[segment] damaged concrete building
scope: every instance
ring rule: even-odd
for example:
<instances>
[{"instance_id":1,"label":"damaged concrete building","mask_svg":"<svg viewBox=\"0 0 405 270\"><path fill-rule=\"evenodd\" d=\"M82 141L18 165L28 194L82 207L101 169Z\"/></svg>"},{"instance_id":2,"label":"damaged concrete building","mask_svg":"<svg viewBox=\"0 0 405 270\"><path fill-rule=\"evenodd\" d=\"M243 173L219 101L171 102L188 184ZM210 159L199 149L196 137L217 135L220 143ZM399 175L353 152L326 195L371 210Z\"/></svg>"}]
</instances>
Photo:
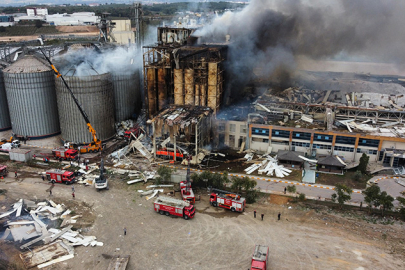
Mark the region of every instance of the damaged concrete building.
<instances>
[{"instance_id":1,"label":"damaged concrete building","mask_svg":"<svg viewBox=\"0 0 405 270\"><path fill-rule=\"evenodd\" d=\"M224 64L227 54L227 45L195 45L196 37L189 37L195 29L160 27L158 29L158 43L155 45L143 47L144 84L146 108L150 119L167 106L172 104L179 105L185 105L206 106L211 108L216 115L221 105L221 101L224 87Z\"/></svg>"},{"instance_id":2,"label":"damaged concrete building","mask_svg":"<svg viewBox=\"0 0 405 270\"><path fill-rule=\"evenodd\" d=\"M212 136L211 133L213 110L208 107L185 105L181 106L173 105L161 112L151 120L153 131L153 152L155 157L177 160L192 158L191 163L195 164L200 162L204 157L204 149L210 145Z\"/></svg>"}]
</instances>

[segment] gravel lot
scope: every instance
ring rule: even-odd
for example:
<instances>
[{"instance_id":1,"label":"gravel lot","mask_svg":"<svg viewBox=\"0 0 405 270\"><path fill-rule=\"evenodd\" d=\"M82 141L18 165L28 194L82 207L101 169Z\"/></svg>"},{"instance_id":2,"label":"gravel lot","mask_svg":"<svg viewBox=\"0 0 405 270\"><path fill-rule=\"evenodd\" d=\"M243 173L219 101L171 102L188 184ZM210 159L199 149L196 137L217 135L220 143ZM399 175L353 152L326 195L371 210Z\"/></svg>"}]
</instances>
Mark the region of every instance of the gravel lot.
<instances>
[{"instance_id":1,"label":"gravel lot","mask_svg":"<svg viewBox=\"0 0 405 270\"><path fill-rule=\"evenodd\" d=\"M313 210L300 209L294 204L287 205L273 196L270 202L267 197L254 205L249 205L245 212L240 214L209 207L207 194L202 192L202 201L196 202L197 212L195 218L187 221L183 219L163 216L153 212L152 202L140 197L136 190L145 187L140 184L128 186L120 180L112 180L111 190L98 192L94 188L75 185L76 201L72 200L70 186L56 185L53 190L53 200L58 203L91 205L88 210L76 210L77 214L83 214L84 218L95 217L94 223L83 234L97 236L98 240L104 243L104 247L75 247L75 258L52 266L47 269L107 269L110 257L119 254L132 256L127 269L248 269L255 243L270 246L269 269L400 269L403 264L400 254L393 254L392 248L382 237L382 233L388 234L388 239L392 236L403 238L402 233L405 225L379 225L367 223L361 220L344 218L337 215L318 213ZM9 205L19 198L40 199L48 198L47 190L50 186L36 177L29 176L18 183L12 178L6 178L0 185L0 189L7 189L6 195L0 196L0 207ZM253 218L253 209L257 210L258 218ZM127 236L123 235L123 227L127 227ZM277 214L281 212L281 221L277 221ZM258 217L264 212L264 222Z\"/></svg>"}]
</instances>

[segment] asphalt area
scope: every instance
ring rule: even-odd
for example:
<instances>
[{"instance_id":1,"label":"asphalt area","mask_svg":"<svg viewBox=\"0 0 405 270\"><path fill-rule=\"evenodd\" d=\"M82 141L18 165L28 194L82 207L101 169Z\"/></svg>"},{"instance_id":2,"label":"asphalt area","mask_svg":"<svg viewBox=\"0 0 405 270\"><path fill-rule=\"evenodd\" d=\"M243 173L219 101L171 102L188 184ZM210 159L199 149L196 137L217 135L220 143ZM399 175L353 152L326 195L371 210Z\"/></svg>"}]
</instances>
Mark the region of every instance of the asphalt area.
<instances>
[{"instance_id":1,"label":"asphalt area","mask_svg":"<svg viewBox=\"0 0 405 270\"><path fill-rule=\"evenodd\" d=\"M118 177L110 181L110 190L98 192L92 187L75 185L76 199L72 199L70 186L56 184L52 191L52 200L58 203L62 203L84 217L75 225L85 235L94 235L105 245L101 247L76 247L74 258L51 266L46 269L107 269L111 257L115 255L131 255L127 269L248 269L255 243L270 246L269 269L401 269L403 265L405 236L403 234L404 225L400 222L390 225L367 223L360 218L350 217L330 213L326 210L311 210L289 202L287 198L274 195L263 198L255 205L248 205L244 213L235 213L209 206L207 191L201 192L201 201L196 202L197 213L194 219L188 220L158 214L153 211L153 198L149 202L136 191L145 188L144 184L128 185ZM12 173L0 183L0 188L8 191L0 197L1 212L6 211L10 205L20 198L40 201L48 198L50 185L35 175L36 168L27 168L28 172L15 181ZM3 251L2 258L21 265L18 257L19 251L12 243L3 243L0 246ZM127 236L123 235L123 227L127 227ZM277 215L280 211L282 220L277 221ZM257 218L253 218L253 210L257 210ZM264 221L259 217L264 213Z\"/></svg>"}]
</instances>

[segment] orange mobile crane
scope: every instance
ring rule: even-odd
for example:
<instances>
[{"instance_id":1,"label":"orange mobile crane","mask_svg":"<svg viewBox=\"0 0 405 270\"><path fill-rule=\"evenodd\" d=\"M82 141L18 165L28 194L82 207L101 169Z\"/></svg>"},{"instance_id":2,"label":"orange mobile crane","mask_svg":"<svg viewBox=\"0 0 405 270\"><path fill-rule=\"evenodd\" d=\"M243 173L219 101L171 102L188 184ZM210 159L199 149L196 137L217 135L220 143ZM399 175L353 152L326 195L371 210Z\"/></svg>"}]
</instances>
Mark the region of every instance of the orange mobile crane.
<instances>
[{"instance_id":1,"label":"orange mobile crane","mask_svg":"<svg viewBox=\"0 0 405 270\"><path fill-rule=\"evenodd\" d=\"M40 49L42 53L51 66L57 78L61 78L64 84L69 91L72 97L80 112L85 120L88 127L89 131L92 135L93 139L93 142L83 145L72 144L70 143L67 144L68 148L75 149L79 149L80 147L80 153L98 152L102 150L103 148L102 142L97 137L95 129L92 126L89 119L87 114L79 103L79 102L74 94L63 77L55 67L50 60L46 55L42 49Z\"/></svg>"}]
</instances>

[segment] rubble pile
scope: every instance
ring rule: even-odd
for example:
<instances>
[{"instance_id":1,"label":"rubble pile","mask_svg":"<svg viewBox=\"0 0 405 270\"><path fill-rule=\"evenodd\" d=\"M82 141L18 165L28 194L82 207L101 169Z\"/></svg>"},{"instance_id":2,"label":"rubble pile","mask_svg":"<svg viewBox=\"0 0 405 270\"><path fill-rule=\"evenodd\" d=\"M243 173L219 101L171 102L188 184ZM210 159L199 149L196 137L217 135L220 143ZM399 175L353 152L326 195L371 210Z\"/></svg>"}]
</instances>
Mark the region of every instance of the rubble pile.
<instances>
[{"instance_id":1,"label":"rubble pile","mask_svg":"<svg viewBox=\"0 0 405 270\"><path fill-rule=\"evenodd\" d=\"M263 161L255 163L244 170L246 174L250 174L257 170L259 174L261 174L265 173L266 175L273 176L274 173L277 177L282 178L289 175L292 171L292 170L286 168L282 165L278 165L277 156L276 157L272 157L268 155L264 155L263 157L265 158ZM245 158L249 159L250 157L251 156L246 157L245 155Z\"/></svg>"},{"instance_id":2,"label":"rubble pile","mask_svg":"<svg viewBox=\"0 0 405 270\"><path fill-rule=\"evenodd\" d=\"M23 250L28 249L30 250L19 255L27 268L37 266L41 268L48 266L54 263L69 259L74 257L73 252L75 246L103 246L103 243L96 241L96 236L83 236L77 231L72 230L73 225L81 215L71 215L72 211L68 209L62 204L57 204L51 200L37 203L29 200L21 199L13 205L12 209L0 215L1 221L6 228L1 239L21 243L26 242L19 247ZM58 219L63 219L59 229L51 227L58 222L53 222ZM43 245L32 249L32 245L42 243ZM31 240L28 242L24 241Z\"/></svg>"}]
</instances>

